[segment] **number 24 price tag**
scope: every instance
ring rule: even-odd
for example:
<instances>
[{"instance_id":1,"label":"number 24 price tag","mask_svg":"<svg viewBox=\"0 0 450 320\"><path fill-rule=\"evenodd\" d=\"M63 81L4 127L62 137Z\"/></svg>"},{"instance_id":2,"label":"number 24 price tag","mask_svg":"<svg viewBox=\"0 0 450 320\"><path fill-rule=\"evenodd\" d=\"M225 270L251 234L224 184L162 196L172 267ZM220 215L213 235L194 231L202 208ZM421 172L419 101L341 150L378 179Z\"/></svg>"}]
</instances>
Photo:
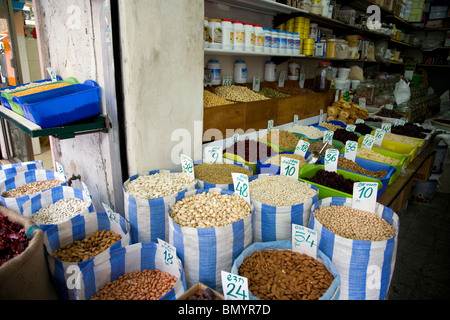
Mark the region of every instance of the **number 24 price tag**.
<instances>
[{"instance_id":1,"label":"number 24 price tag","mask_svg":"<svg viewBox=\"0 0 450 320\"><path fill-rule=\"evenodd\" d=\"M378 189L378 183L374 182L354 182L353 193L352 208L371 212L375 212L376 208L376 204Z\"/></svg>"},{"instance_id":2,"label":"number 24 price tag","mask_svg":"<svg viewBox=\"0 0 450 320\"><path fill-rule=\"evenodd\" d=\"M223 162L223 157L222 150L223 150L222 146L214 146L210 147L205 147L204 162L207 163L212 163Z\"/></svg>"},{"instance_id":3,"label":"number 24 price tag","mask_svg":"<svg viewBox=\"0 0 450 320\"><path fill-rule=\"evenodd\" d=\"M315 259L316 259L317 255L317 233L316 231L300 225L292 224L292 251L307 255Z\"/></svg>"},{"instance_id":4,"label":"number 24 price tag","mask_svg":"<svg viewBox=\"0 0 450 320\"><path fill-rule=\"evenodd\" d=\"M240 276L223 271L221 271L221 277L223 293L226 300L249 300L248 279Z\"/></svg>"},{"instance_id":5,"label":"number 24 price tag","mask_svg":"<svg viewBox=\"0 0 450 320\"><path fill-rule=\"evenodd\" d=\"M239 196L243 198L248 203L250 203L249 188L248 176L244 174L238 173L232 173L233 182L234 186L234 193Z\"/></svg>"}]
</instances>

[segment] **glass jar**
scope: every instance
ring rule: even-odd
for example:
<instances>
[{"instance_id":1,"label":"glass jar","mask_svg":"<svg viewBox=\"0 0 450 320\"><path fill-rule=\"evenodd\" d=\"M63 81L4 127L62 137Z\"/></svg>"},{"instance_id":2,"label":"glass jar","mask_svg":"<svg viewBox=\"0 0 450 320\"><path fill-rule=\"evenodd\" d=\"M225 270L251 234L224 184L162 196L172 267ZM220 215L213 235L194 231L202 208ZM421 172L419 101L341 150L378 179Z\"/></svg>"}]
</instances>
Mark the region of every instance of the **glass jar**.
<instances>
[{"instance_id":1,"label":"glass jar","mask_svg":"<svg viewBox=\"0 0 450 320\"><path fill-rule=\"evenodd\" d=\"M336 56L336 39L328 39L327 43L326 52L326 57L329 58L335 58Z\"/></svg>"},{"instance_id":2,"label":"glass jar","mask_svg":"<svg viewBox=\"0 0 450 320\"><path fill-rule=\"evenodd\" d=\"M354 100L356 104L360 104L359 99L361 98L365 98L365 104L370 106L373 104L375 95L375 84L373 81L369 80L367 81L359 84L357 88L355 93Z\"/></svg>"},{"instance_id":3,"label":"glass jar","mask_svg":"<svg viewBox=\"0 0 450 320\"><path fill-rule=\"evenodd\" d=\"M412 109L413 105L409 102L406 102L399 105L395 108L395 111L403 117L409 120L408 121L408 122L412 122L413 121L412 114L413 114Z\"/></svg>"},{"instance_id":4,"label":"glass jar","mask_svg":"<svg viewBox=\"0 0 450 320\"><path fill-rule=\"evenodd\" d=\"M339 40L336 40L336 56L334 56L338 59L346 59L349 57L350 51L347 41L341 39L337 39Z\"/></svg>"},{"instance_id":5,"label":"glass jar","mask_svg":"<svg viewBox=\"0 0 450 320\"><path fill-rule=\"evenodd\" d=\"M378 108L384 106L388 104L394 105L395 103L395 98L393 94L387 91L384 91L382 94L378 95L375 97L373 105Z\"/></svg>"},{"instance_id":6,"label":"glass jar","mask_svg":"<svg viewBox=\"0 0 450 320\"><path fill-rule=\"evenodd\" d=\"M315 72L314 91L319 92L325 92L329 91L331 83L332 74L331 63L329 62L319 62L319 66L317 67Z\"/></svg>"}]
</instances>

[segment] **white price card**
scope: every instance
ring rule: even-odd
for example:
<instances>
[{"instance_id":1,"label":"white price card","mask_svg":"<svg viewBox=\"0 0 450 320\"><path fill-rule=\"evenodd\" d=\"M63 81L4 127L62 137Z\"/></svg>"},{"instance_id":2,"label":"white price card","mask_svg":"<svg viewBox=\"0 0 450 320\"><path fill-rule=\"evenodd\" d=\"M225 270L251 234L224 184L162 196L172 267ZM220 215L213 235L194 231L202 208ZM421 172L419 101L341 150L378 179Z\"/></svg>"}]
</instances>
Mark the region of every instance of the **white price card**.
<instances>
[{"instance_id":1,"label":"white price card","mask_svg":"<svg viewBox=\"0 0 450 320\"><path fill-rule=\"evenodd\" d=\"M318 120L319 126L323 121L323 116L324 114L323 109L320 109L319 118L319 122Z\"/></svg>"},{"instance_id":2,"label":"white price card","mask_svg":"<svg viewBox=\"0 0 450 320\"><path fill-rule=\"evenodd\" d=\"M345 146L345 158L351 160L351 161L355 161L356 159L358 143L355 141L347 140Z\"/></svg>"},{"instance_id":3,"label":"white price card","mask_svg":"<svg viewBox=\"0 0 450 320\"><path fill-rule=\"evenodd\" d=\"M56 172L58 172L60 174L65 175L63 167L60 163L55 161Z\"/></svg>"},{"instance_id":4,"label":"white price card","mask_svg":"<svg viewBox=\"0 0 450 320\"><path fill-rule=\"evenodd\" d=\"M204 160L202 160L206 163L212 163L223 162L223 150L222 146L213 146L209 147L205 147L204 154Z\"/></svg>"},{"instance_id":5,"label":"white price card","mask_svg":"<svg viewBox=\"0 0 450 320\"><path fill-rule=\"evenodd\" d=\"M170 274L179 274L181 267L177 258L176 252L176 248L173 246L162 240L158 238L157 249L156 256L160 259L156 259L156 261L163 261L165 266L165 271L169 273Z\"/></svg>"},{"instance_id":6,"label":"white price card","mask_svg":"<svg viewBox=\"0 0 450 320\"><path fill-rule=\"evenodd\" d=\"M239 196L243 198L248 203L250 203L250 197L249 184L248 177L246 174L236 173L232 173L233 182L234 188L234 193Z\"/></svg>"},{"instance_id":7,"label":"white price card","mask_svg":"<svg viewBox=\"0 0 450 320\"><path fill-rule=\"evenodd\" d=\"M299 173L299 160L281 156L280 175L284 175L293 178L298 179Z\"/></svg>"},{"instance_id":8,"label":"white price card","mask_svg":"<svg viewBox=\"0 0 450 320\"><path fill-rule=\"evenodd\" d=\"M371 150L373 147L375 137L372 135L366 134L361 145L361 148Z\"/></svg>"},{"instance_id":9,"label":"white price card","mask_svg":"<svg viewBox=\"0 0 450 320\"><path fill-rule=\"evenodd\" d=\"M391 130L392 124L390 123L382 123L381 128L383 130L386 132L391 132Z\"/></svg>"},{"instance_id":10,"label":"white price card","mask_svg":"<svg viewBox=\"0 0 450 320\"><path fill-rule=\"evenodd\" d=\"M181 160L182 172L186 174L192 178L193 179L195 179L194 169L194 165L192 159L189 157L183 154L181 156Z\"/></svg>"},{"instance_id":11,"label":"white price card","mask_svg":"<svg viewBox=\"0 0 450 320\"><path fill-rule=\"evenodd\" d=\"M310 143L304 140L299 140L299 141L294 152L294 154L296 154L305 157L307 151L308 151L310 144Z\"/></svg>"},{"instance_id":12,"label":"white price card","mask_svg":"<svg viewBox=\"0 0 450 320\"><path fill-rule=\"evenodd\" d=\"M346 126L346 130L350 132L355 132L356 126L357 125L349 124Z\"/></svg>"},{"instance_id":13,"label":"white price card","mask_svg":"<svg viewBox=\"0 0 450 320\"><path fill-rule=\"evenodd\" d=\"M361 108L366 108L366 98L359 98L358 103Z\"/></svg>"},{"instance_id":14,"label":"white price card","mask_svg":"<svg viewBox=\"0 0 450 320\"><path fill-rule=\"evenodd\" d=\"M258 92L260 91L260 77L256 76L254 76L253 79L253 91Z\"/></svg>"},{"instance_id":15,"label":"white price card","mask_svg":"<svg viewBox=\"0 0 450 320\"><path fill-rule=\"evenodd\" d=\"M325 171L332 172L337 172L337 165L339 154L339 150L335 149L327 149L325 153L324 162Z\"/></svg>"},{"instance_id":16,"label":"white price card","mask_svg":"<svg viewBox=\"0 0 450 320\"><path fill-rule=\"evenodd\" d=\"M298 125L298 115L294 115L294 121L293 122L295 126Z\"/></svg>"},{"instance_id":17,"label":"white price card","mask_svg":"<svg viewBox=\"0 0 450 320\"><path fill-rule=\"evenodd\" d=\"M102 203L103 208L104 208L107 215L110 221L112 221L117 222L117 215L109 206L104 203Z\"/></svg>"},{"instance_id":18,"label":"white price card","mask_svg":"<svg viewBox=\"0 0 450 320\"><path fill-rule=\"evenodd\" d=\"M268 131L270 132L273 128L274 124L274 120L269 120L268 123Z\"/></svg>"},{"instance_id":19,"label":"white price card","mask_svg":"<svg viewBox=\"0 0 450 320\"><path fill-rule=\"evenodd\" d=\"M403 126L405 125L405 121L402 119L395 119L394 126Z\"/></svg>"},{"instance_id":20,"label":"white price card","mask_svg":"<svg viewBox=\"0 0 450 320\"><path fill-rule=\"evenodd\" d=\"M389 110L393 110L393 105L391 104L386 104L385 107L385 109Z\"/></svg>"},{"instance_id":21,"label":"white price card","mask_svg":"<svg viewBox=\"0 0 450 320\"><path fill-rule=\"evenodd\" d=\"M326 130L328 131L324 131L323 142L323 143L327 143L331 145L332 143L333 138L334 134L334 131Z\"/></svg>"},{"instance_id":22,"label":"white price card","mask_svg":"<svg viewBox=\"0 0 450 320\"><path fill-rule=\"evenodd\" d=\"M304 226L299 225L295 224L292 224L292 251L307 255L315 259L317 258L317 232Z\"/></svg>"},{"instance_id":23,"label":"white price card","mask_svg":"<svg viewBox=\"0 0 450 320\"><path fill-rule=\"evenodd\" d=\"M84 182L81 182L83 189L83 190L89 199L90 197L91 199L91 196L89 190L87 186Z\"/></svg>"},{"instance_id":24,"label":"white price card","mask_svg":"<svg viewBox=\"0 0 450 320\"><path fill-rule=\"evenodd\" d=\"M286 71L281 71L280 74L278 82L278 86L280 87L284 87L284 84L286 76Z\"/></svg>"},{"instance_id":25,"label":"white price card","mask_svg":"<svg viewBox=\"0 0 450 320\"><path fill-rule=\"evenodd\" d=\"M233 135L233 142L236 143L239 141L239 134L237 133Z\"/></svg>"},{"instance_id":26,"label":"white price card","mask_svg":"<svg viewBox=\"0 0 450 320\"><path fill-rule=\"evenodd\" d=\"M55 72L53 68L48 67L47 70L50 76L52 82L56 82L57 80L56 72Z\"/></svg>"},{"instance_id":27,"label":"white price card","mask_svg":"<svg viewBox=\"0 0 450 320\"><path fill-rule=\"evenodd\" d=\"M225 300L249 300L248 279L244 277L227 272L222 270L221 273L221 279L223 292Z\"/></svg>"},{"instance_id":28,"label":"white price card","mask_svg":"<svg viewBox=\"0 0 450 320\"><path fill-rule=\"evenodd\" d=\"M376 208L377 195L378 191L378 183L374 182L355 182L354 184L353 191L352 208L371 212L375 212Z\"/></svg>"},{"instance_id":29,"label":"white price card","mask_svg":"<svg viewBox=\"0 0 450 320\"><path fill-rule=\"evenodd\" d=\"M402 120L406 123L408 123L408 118L404 117L402 117L401 120Z\"/></svg>"},{"instance_id":30,"label":"white price card","mask_svg":"<svg viewBox=\"0 0 450 320\"><path fill-rule=\"evenodd\" d=\"M232 84L232 77L230 76L223 76L222 79L222 86L231 86Z\"/></svg>"},{"instance_id":31,"label":"white price card","mask_svg":"<svg viewBox=\"0 0 450 320\"><path fill-rule=\"evenodd\" d=\"M377 145L381 146L386 132L382 129L376 129L374 136L374 144Z\"/></svg>"},{"instance_id":32,"label":"white price card","mask_svg":"<svg viewBox=\"0 0 450 320\"><path fill-rule=\"evenodd\" d=\"M355 122L355 124L363 124L366 122L362 119L356 119Z\"/></svg>"}]
</instances>

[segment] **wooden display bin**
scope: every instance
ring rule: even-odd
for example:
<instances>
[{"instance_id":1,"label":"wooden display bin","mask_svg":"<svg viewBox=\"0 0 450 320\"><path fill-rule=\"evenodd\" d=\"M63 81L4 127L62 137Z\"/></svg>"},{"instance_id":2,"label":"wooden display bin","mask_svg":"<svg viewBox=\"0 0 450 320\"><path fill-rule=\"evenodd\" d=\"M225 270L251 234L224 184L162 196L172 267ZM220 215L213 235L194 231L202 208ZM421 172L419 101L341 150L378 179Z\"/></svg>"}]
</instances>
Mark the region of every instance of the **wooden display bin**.
<instances>
[{"instance_id":1,"label":"wooden display bin","mask_svg":"<svg viewBox=\"0 0 450 320\"><path fill-rule=\"evenodd\" d=\"M432 172L433 167L436 154L435 150L425 161L419 169L414 175L414 180L421 182L427 182Z\"/></svg>"}]
</instances>

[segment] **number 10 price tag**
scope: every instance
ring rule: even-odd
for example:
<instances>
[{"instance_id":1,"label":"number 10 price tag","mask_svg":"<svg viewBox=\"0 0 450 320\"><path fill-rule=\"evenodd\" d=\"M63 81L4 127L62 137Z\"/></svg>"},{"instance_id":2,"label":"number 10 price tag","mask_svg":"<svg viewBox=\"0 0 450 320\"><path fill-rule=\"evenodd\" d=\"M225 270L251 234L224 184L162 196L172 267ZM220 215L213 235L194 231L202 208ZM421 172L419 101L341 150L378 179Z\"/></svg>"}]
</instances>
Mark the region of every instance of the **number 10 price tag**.
<instances>
[{"instance_id":1,"label":"number 10 price tag","mask_svg":"<svg viewBox=\"0 0 450 320\"><path fill-rule=\"evenodd\" d=\"M300 225L292 224L292 251L307 255L315 259L316 259L317 255L317 233L316 231Z\"/></svg>"},{"instance_id":2,"label":"number 10 price tag","mask_svg":"<svg viewBox=\"0 0 450 320\"><path fill-rule=\"evenodd\" d=\"M299 160L285 157L281 157L280 175L283 175L297 179L298 179L299 171Z\"/></svg>"},{"instance_id":3,"label":"number 10 price tag","mask_svg":"<svg viewBox=\"0 0 450 320\"><path fill-rule=\"evenodd\" d=\"M327 149L325 154L324 161L325 171L332 172L337 172L337 165L339 154L339 150L335 149Z\"/></svg>"},{"instance_id":4,"label":"number 10 price tag","mask_svg":"<svg viewBox=\"0 0 450 320\"><path fill-rule=\"evenodd\" d=\"M250 203L249 188L248 176L244 174L238 173L232 173L233 182L234 186L234 193L239 196L243 198L248 203Z\"/></svg>"},{"instance_id":5,"label":"number 10 price tag","mask_svg":"<svg viewBox=\"0 0 450 320\"><path fill-rule=\"evenodd\" d=\"M371 212L375 212L376 208L376 204L378 189L378 183L374 182L354 182L353 193L352 208Z\"/></svg>"},{"instance_id":6,"label":"number 10 price tag","mask_svg":"<svg viewBox=\"0 0 450 320\"><path fill-rule=\"evenodd\" d=\"M248 279L244 277L226 272L221 270L221 279L223 292L224 294L225 300L249 300Z\"/></svg>"}]
</instances>

